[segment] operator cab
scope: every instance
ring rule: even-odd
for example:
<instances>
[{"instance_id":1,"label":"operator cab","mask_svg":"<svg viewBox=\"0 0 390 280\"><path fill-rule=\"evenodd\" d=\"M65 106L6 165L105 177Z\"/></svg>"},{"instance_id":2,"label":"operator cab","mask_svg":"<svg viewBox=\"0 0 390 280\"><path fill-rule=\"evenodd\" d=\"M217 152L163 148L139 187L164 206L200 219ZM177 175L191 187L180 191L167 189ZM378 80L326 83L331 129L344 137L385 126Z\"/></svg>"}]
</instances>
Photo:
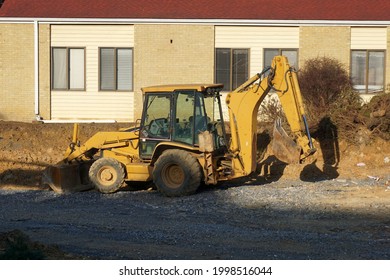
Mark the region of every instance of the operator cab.
<instances>
[{"instance_id":1,"label":"operator cab","mask_svg":"<svg viewBox=\"0 0 390 280\"><path fill-rule=\"evenodd\" d=\"M144 104L143 113L140 130L140 154L141 158L146 159L151 158L156 146L162 142L174 142L184 147L195 148L199 146L198 134L207 130L211 132L215 140L215 147L218 148L225 145L224 139L226 139L219 91L223 88L223 84L211 84L209 85L176 85L147 87L142 89L144 96Z\"/></svg>"}]
</instances>

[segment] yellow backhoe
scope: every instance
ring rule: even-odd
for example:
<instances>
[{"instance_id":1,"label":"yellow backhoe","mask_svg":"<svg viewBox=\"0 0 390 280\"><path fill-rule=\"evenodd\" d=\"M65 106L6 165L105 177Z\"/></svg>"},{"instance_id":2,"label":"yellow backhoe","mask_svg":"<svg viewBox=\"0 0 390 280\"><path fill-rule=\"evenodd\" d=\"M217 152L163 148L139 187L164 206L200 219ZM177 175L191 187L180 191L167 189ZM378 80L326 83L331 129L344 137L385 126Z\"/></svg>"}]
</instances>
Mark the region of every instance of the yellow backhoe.
<instances>
[{"instance_id":1,"label":"yellow backhoe","mask_svg":"<svg viewBox=\"0 0 390 280\"><path fill-rule=\"evenodd\" d=\"M202 181L206 184L216 184L220 181L228 180L249 175L256 170L257 134L257 118L259 106L271 90L277 93L290 127L293 138L289 137L279 122L275 123L273 139L273 152L281 161L298 163L315 152L308 128L299 87L295 71L284 56L275 56L270 66L227 95L226 102L228 108L231 137L228 145L227 141L221 103L222 84L172 85L147 87L142 89L144 96L144 107L141 121L139 126L114 132L98 132L83 144L78 143L78 124L74 126L73 138L61 162L46 169L43 178L44 183L50 186L56 192L71 192L94 188L104 193L111 193L120 189L127 181L153 181L158 190L166 196L181 196L195 193Z\"/></svg>"}]
</instances>

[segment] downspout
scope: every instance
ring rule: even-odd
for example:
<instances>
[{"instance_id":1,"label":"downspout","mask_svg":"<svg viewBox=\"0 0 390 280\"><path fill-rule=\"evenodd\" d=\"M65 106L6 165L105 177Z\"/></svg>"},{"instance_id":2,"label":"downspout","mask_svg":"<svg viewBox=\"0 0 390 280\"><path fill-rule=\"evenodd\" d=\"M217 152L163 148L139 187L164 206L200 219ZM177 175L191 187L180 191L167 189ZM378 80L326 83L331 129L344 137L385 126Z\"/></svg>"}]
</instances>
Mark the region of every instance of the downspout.
<instances>
[{"instance_id":1,"label":"downspout","mask_svg":"<svg viewBox=\"0 0 390 280\"><path fill-rule=\"evenodd\" d=\"M35 116L37 121L43 120L42 119L42 118L39 114L39 63L39 24L37 20L35 20L34 23L34 91L35 99L34 103L35 107Z\"/></svg>"}]
</instances>

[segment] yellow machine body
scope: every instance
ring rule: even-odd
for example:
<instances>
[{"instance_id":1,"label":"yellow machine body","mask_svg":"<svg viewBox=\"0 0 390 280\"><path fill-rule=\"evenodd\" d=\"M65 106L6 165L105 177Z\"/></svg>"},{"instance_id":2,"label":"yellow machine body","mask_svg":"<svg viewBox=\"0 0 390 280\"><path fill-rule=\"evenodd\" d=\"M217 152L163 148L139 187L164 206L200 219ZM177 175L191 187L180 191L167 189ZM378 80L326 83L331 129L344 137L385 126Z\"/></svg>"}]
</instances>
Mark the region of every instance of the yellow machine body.
<instances>
[{"instance_id":1,"label":"yellow machine body","mask_svg":"<svg viewBox=\"0 0 390 280\"><path fill-rule=\"evenodd\" d=\"M44 182L57 192L72 192L94 187L105 193L116 192L125 182L136 181L153 181L159 191L168 196L188 195L194 193L202 181L208 184L216 184L221 181L248 175L256 170L257 136L257 119L259 106L272 89L277 94L291 129L293 138L289 137L281 126L281 122L276 122L273 137L273 149L276 156L289 163L297 163L315 152L307 126L303 103L295 71L289 65L286 56L276 56L273 60L271 67L258 74L227 95L226 102L229 111L230 143L227 142L220 96L223 84L166 85L143 88L145 100L142 118L139 126L112 132L98 132L84 143L80 144L78 138L79 131L77 123L74 127L73 138L61 162L48 168L44 174Z\"/></svg>"}]
</instances>

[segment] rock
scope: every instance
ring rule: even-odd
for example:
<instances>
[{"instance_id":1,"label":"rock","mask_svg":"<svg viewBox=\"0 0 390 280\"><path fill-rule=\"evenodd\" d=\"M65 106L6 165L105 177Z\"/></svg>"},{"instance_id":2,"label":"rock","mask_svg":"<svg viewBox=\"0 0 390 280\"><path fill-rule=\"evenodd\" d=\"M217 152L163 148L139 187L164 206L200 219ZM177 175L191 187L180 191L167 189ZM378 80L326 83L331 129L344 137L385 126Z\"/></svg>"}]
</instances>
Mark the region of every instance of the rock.
<instances>
[{"instance_id":1,"label":"rock","mask_svg":"<svg viewBox=\"0 0 390 280\"><path fill-rule=\"evenodd\" d=\"M376 181L379 181L380 179L380 177L374 176L372 176L368 175L367 177Z\"/></svg>"}]
</instances>

